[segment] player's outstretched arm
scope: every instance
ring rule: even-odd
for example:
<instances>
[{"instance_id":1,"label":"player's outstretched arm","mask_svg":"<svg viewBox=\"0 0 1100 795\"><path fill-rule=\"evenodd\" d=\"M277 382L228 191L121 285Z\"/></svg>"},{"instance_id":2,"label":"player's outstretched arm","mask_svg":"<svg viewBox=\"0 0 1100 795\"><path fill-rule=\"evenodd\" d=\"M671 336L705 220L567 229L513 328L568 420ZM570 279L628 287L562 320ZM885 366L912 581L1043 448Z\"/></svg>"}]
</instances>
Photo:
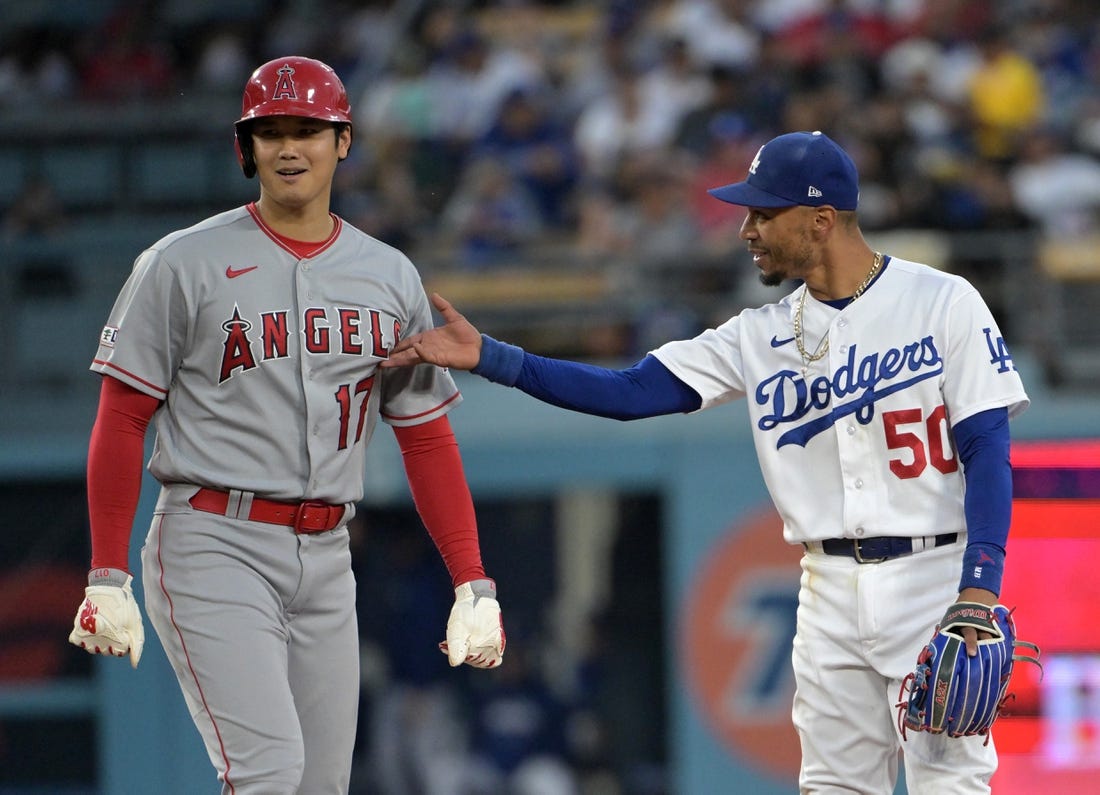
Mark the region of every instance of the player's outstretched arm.
<instances>
[{"instance_id":1,"label":"player's outstretched arm","mask_svg":"<svg viewBox=\"0 0 1100 795\"><path fill-rule=\"evenodd\" d=\"M471 370L479 364L482 342L480 332L440 294L432 293L431 300L444 319L444 325L401 340L391 352L390 357L381 363L382 367L409 366L424 363L462 370Z\"/></svg>"},{"instance_id":2,"label":"player's outstretched arm","mask_svg":"<svg viewBox=\"0 0 1100 795\"><path fill-rule=\"evenodd\" d=\"M627 420L698 410L702 403L700 395L671 372L652 353L629 369L618 370L572 361L537 356L482 334L441 296L434 294L431 300L444 317L445 325L410 337L396 346L389 359L382 362L382 366L395 367L426 363L444 367L469 370L489 381L518 389L544 402L571 410L614 419Z\"/></svg>"}]
</instances>

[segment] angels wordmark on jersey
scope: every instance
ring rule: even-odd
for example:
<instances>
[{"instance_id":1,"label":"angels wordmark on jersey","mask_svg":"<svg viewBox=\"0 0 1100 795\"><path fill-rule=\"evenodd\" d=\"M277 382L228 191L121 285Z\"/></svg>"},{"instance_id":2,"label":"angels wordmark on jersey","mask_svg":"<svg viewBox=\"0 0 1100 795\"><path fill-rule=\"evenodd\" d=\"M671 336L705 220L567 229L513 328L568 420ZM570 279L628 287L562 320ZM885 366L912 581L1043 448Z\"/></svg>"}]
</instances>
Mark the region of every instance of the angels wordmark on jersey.
<instances>
[{"instance_id":1,"label":"angels wordmark on jersey","mask_svg":"<svg viewBox=\"0 0 1100 795\"><path fill-rule=\"evenodd\" d=\"M302 311L301 323L302 349L306 354L325 355L332 353L355 356L369 355L381 359L388 358L390 350L400 338L401 321L379 310L353 307L334 308L330 310L320 307L309 307ZM289 310L260 312L258 333L261 355L258 361L253 351L254 339L249 336L254 327L252 321L241 315L239 305L234 304L232 316L220 325L226 335L218 382L222 383L233 376L238 368L242 372L256 368L258 363L289 357ZM387 326L391 332L388 336L382 331Z\"/></svg>"}]
</instances>

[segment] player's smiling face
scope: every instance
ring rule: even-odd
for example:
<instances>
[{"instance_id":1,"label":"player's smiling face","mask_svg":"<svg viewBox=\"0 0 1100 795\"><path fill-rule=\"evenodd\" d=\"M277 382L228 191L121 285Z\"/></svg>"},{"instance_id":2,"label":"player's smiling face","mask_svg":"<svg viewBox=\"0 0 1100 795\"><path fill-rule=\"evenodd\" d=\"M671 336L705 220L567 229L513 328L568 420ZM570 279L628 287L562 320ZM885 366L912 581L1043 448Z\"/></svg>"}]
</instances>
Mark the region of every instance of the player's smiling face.
<instances>
[{"instance_id":1,"label":"player's smiling face","mask_svg":"<svg viewBox=\"0 0 1100 795\"><path fill-rule=\"evenodd\" d=\"M804 278L806 273L816 265L814 252L812 216L816 208L796 206L780 208L749 208L738 235L747 243L747 248L760 272L760 281L767 286L777 286L789 279Z\"/></svg>"},{"instance_id":2,"label":"player's smiling face","mask_svg":"<svg viewBox=\"0 0 1100 795\"><path fill-rule=\"evenodd\" d=\"M257 119L252 128L253 151L263 195L276 203L289 207L304 208L311 204L323 201L326 213L334 173L338 161L347 156L351 141L350 129L343 128L337 136L332 122L300 117L275 116Z\"/></svg>"}]
</instances>

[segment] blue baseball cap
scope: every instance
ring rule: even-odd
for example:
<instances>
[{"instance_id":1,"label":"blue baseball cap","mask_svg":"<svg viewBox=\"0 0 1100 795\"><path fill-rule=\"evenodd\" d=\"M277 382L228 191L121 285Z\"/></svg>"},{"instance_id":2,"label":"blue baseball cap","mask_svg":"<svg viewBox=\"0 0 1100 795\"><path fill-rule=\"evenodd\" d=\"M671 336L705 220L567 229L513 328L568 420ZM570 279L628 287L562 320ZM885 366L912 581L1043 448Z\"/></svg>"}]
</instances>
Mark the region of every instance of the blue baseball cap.
<instances>
[{"instance_id":1,"label":"blue baseball cap","mask_svg":"<svg viewBox=\"0 0 1100 795\"><path fill-rule=\"evenodd\" d=\"M757 152L745 181L711 189L707 192L724 202L747 207L775 208L799 205L814 206L830 205L840 210L856 210L859 192L857 170L851 158L842 148L820 131L788 133L777 137L764 144Z\"/></svg>"}]
</instances>

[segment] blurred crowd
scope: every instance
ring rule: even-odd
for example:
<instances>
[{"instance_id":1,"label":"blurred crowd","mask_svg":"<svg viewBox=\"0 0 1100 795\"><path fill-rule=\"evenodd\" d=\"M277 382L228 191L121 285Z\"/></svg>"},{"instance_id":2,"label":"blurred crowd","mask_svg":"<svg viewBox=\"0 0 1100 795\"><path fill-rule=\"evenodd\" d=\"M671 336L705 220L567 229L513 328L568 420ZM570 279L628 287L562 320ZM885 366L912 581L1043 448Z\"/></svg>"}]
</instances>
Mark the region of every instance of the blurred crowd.
<instances>
[{"instance_id":1,"label":"blurred crowd","mask_svg":"<svg viewBox=\"0 0 1100 795\"><path fill-rule=\"evenodd\" d=\"M0 61L0 107L29 103L183 101L200 92L238 93L252 67L278 54L305 53L333 64L350 88L357 127L353 161L341 172L337 205L350 220L399 247L445 241L459 264L472 269L490 267L534 243L565 240L592 259L625 254L674 258L689 250L728 251L740 222L736 212L707 199L702 189L740 177L760 144L778 132L822 128L854 153L863 177L861 212L865 228L1006 229L1031 224L1053 235L1080 234L1100 228L1100 17L1089 4L1064 0L669 0L410 2L302 0L186 4L120 0L94 25L11 27Z\"/></svg>"},{"instance_id":2,"label":"blurred crowd","mask_svg":"<svg viewBox=\"0 0 1100 795\"><path fill-rule=\"evenodd\" d=\"M494 0L440 2L309 0L172 3L122 0L87 5L104 11L95 19L11 27L0 58L0 106L175 104L208 95L237 96L250 69L279 54L308 54L332 64L349 88L356 125L352 156L338 174L335 210L368 233L413 253L416 260L471 272L521 265L540 255L599 270L627 262L621 272L636 273L648 263L689 274L702 263L730 269L743 211L710 199L704 189L742 178L760 144L782 131L823 129L852 153L862 174L861 217L865 230L928 229L948 232L1030 230L1043 237L1084 237L1100 231L1100 13L1075 0L601 0L589 2ZM27 224L26 209L43 206L46 196L12 206L6 225ZM660 335L693 330L659 323L633 346L642 351ZM738 285L694 275L697 291L738 290ZM741 289L751 290L751 268L743 267Z\"/></svg>"},{"instance_id":3,"label":"blurred crowd","mask_svg":"<svg viewBox=\"0 0 1100 795\"><path fill-rule=\"evenodd\" d=\"M538 561L540 572L521 584L507 570L528 566L528 548L513 538L500 559L509 561L501 586L510 593L505 621L508 638L505 663L489 677L470 668L449 669L446 658L433 648L446 622L451 598L447 575L428 536L409 515L367 509L352 522L362 646L362 679L360 719L352 789L358 795L665 795L665 782L660 772L660 750L648 747L646 732L612 726L625 715L645 714L658 723L661 710L610 704L613 679L622 666L605 650L613 634L600 625L609 619L593 617L575 646L552 635L553 574L545 558ZM553 538L545 514L524 525ZM627 651L632 644L626 640L617 657L632 659L635 670L646 667ZM513 509L501 504L501 512L514 519ZM531 520L531 505L519 509ZM633 701L646 690L633 690ZM513 525L510 535L524 532Z\"/></svg>"}]
</instances>

